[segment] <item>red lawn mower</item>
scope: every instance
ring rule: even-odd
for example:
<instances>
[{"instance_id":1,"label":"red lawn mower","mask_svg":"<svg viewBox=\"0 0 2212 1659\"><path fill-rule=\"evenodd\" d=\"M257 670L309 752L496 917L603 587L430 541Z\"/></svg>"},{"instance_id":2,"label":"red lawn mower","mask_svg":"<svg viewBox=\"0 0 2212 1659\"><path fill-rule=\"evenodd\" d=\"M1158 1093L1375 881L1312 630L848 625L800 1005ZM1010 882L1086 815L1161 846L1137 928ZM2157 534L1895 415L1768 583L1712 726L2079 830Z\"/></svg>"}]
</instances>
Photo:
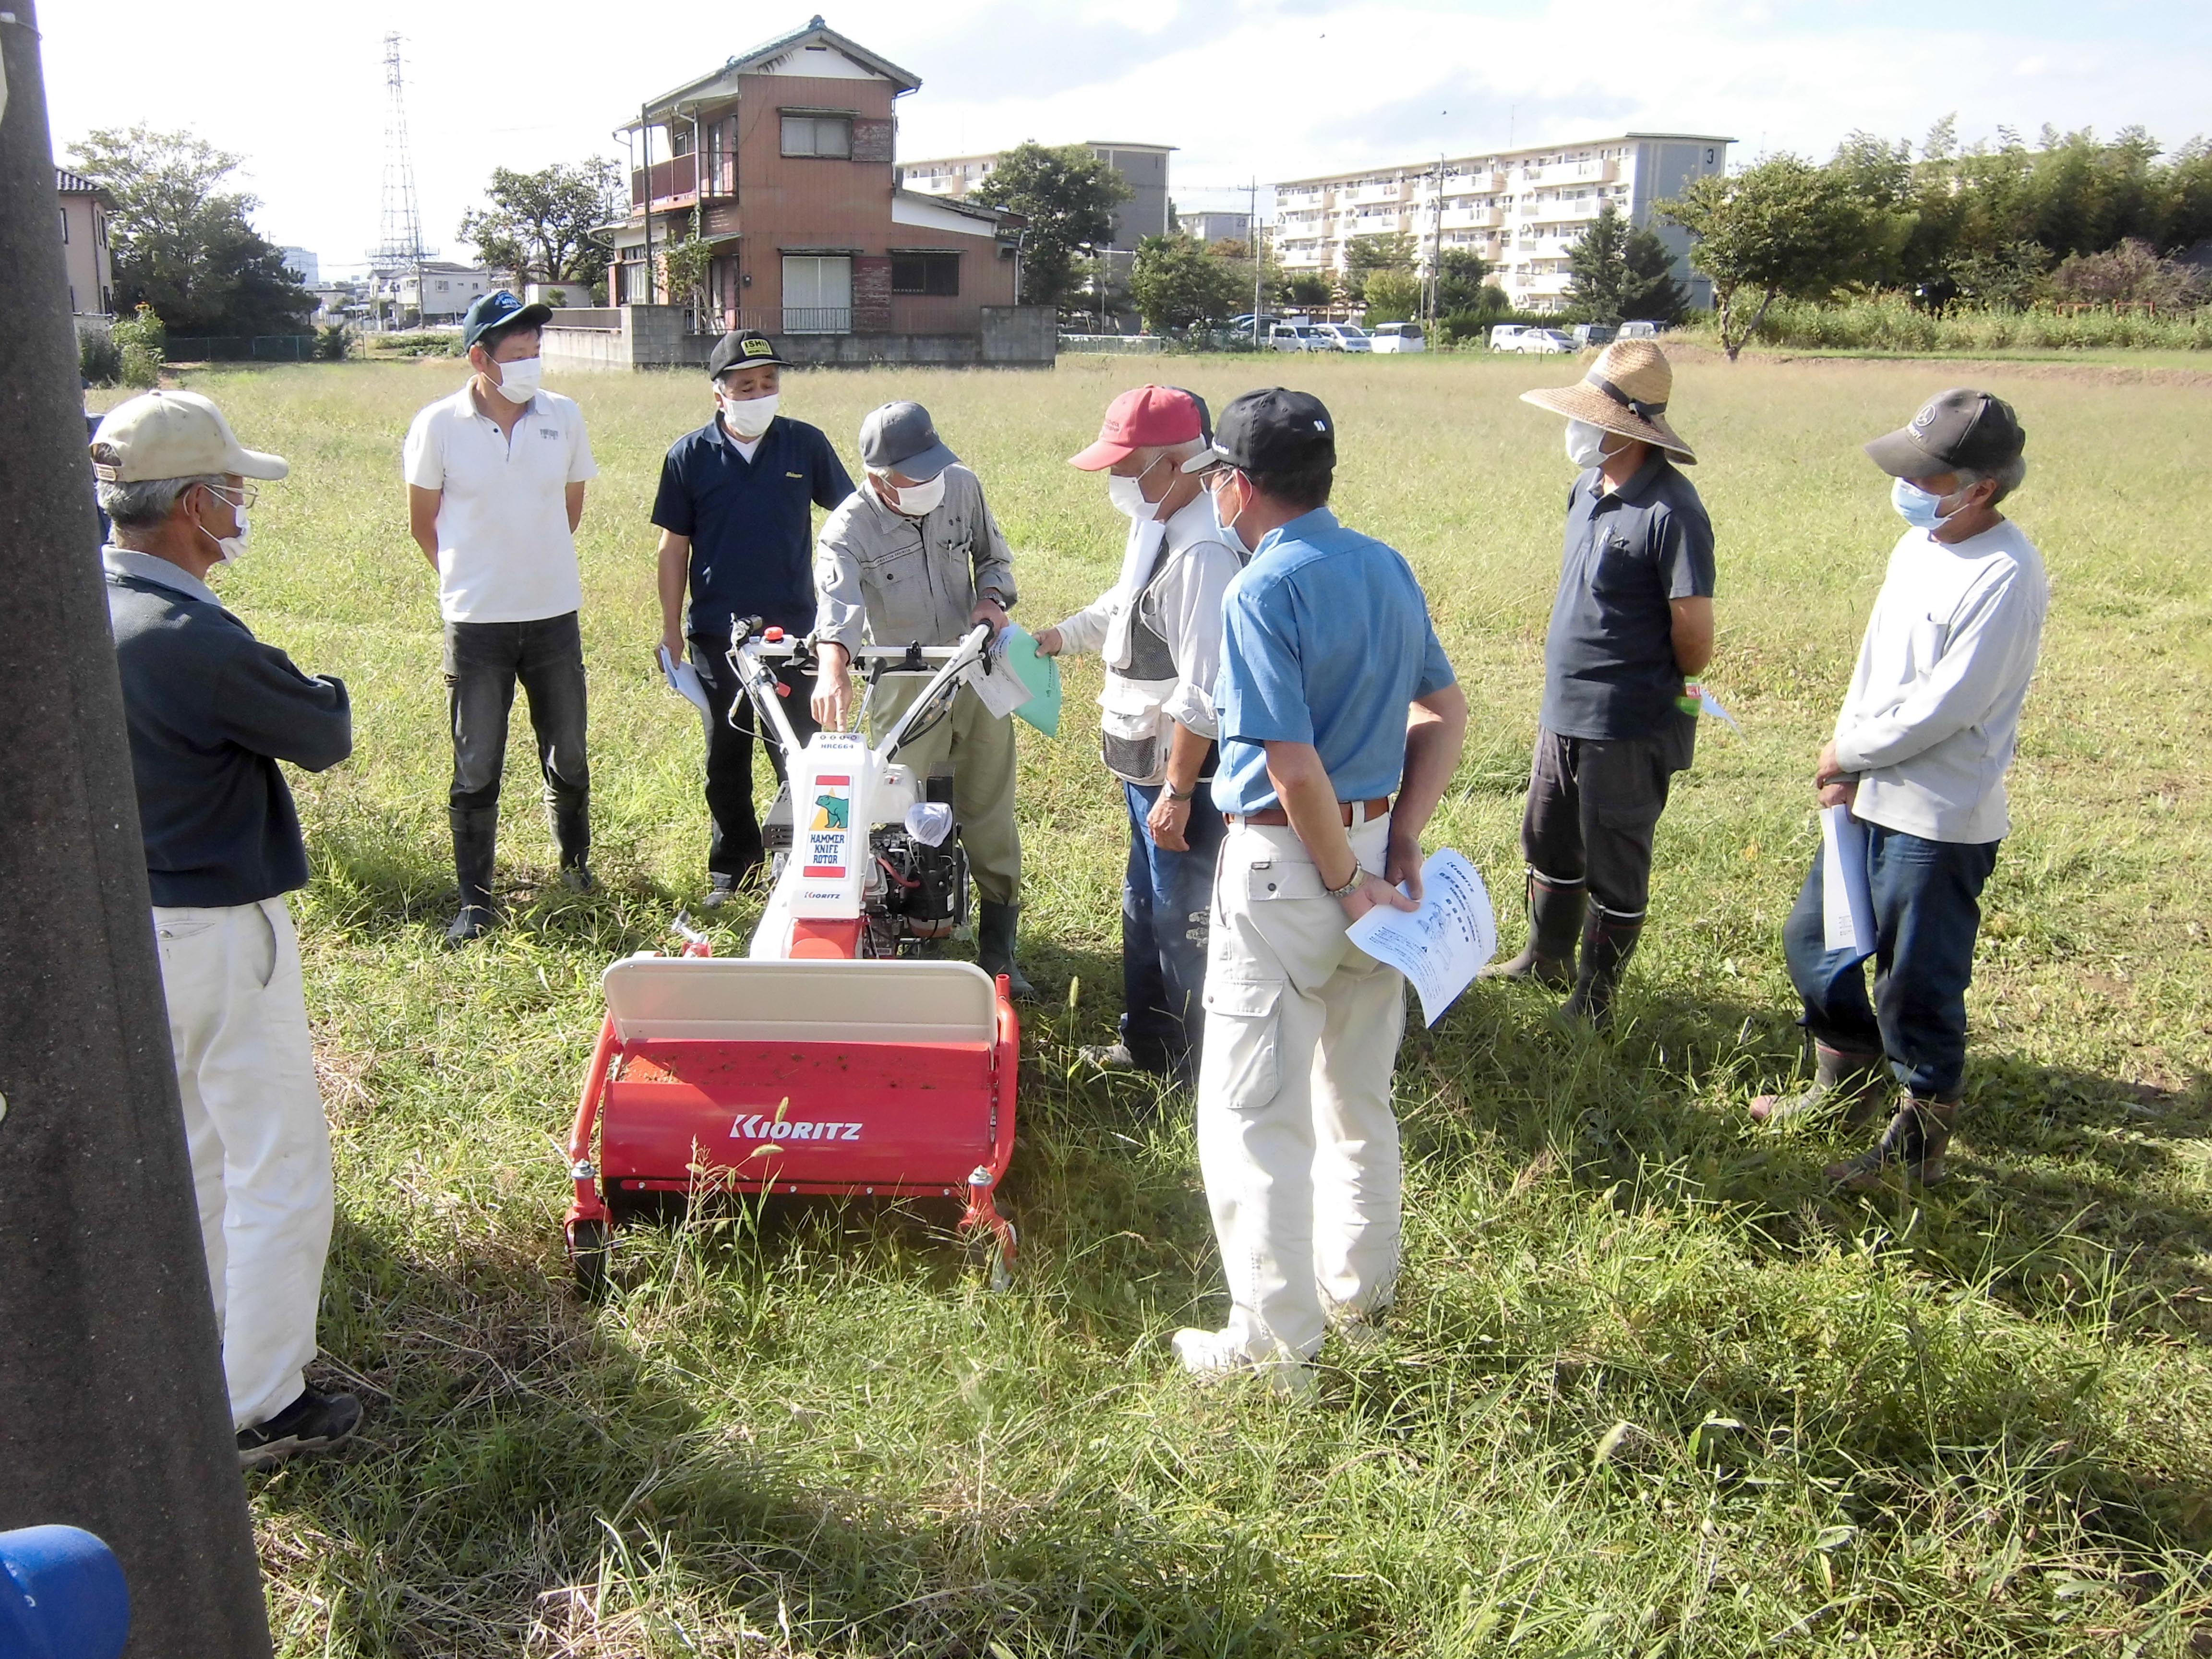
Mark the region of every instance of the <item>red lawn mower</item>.
<instances>
[{"instance_id":1,"label":"red lawn mower","mask_svg":"<svg viewBox=\"0 0 2212 1659\"><path fill-rule=\"evenodd\" d=\"M1013 1149L1019 1030L1006 983L970 963L926 956L962 921L968 875L949 805L949 780L919 780L896 759L902 746L945 717L962 683L981 673L1007 672L988 656L990 630L981 623L956 647L861 646L854 659L870 702L886 676L930 674L927 686L872 750L859 732L822 732L801 746L783 710L775 663L806 659L812 647L753 620L736 623L727 658L766 732L787 757L787 781L763 829L775 855L773 890L745 958L717 958L689 927L682 955L641 954L614 962L602 977L607 1011L586 1074L568 1151L574 1193L565 1230L577 1281L589 1293L604 1287L611 1228L667 1197L707 1193L952 1198L964 1203L961 1224L987 1244L994 1286L1006 1284L1016 1233L994 1201Z\"/></svg>"}]
</instances>

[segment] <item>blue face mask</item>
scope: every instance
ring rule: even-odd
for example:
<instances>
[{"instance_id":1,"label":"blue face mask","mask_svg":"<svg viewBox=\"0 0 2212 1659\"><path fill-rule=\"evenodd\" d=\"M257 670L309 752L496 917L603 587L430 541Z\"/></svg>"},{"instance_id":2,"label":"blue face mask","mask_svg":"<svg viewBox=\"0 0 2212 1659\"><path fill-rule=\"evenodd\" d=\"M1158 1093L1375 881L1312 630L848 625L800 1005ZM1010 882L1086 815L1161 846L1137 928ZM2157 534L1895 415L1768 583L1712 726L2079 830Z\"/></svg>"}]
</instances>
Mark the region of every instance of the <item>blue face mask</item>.
<instances>
[{"instance_id":1,"label":"blue face mask","mask_svg":"<svg viewBox=\"0 0 2212 1659\"><path fill-rule=\"evenodd\" d=\"M1943 498L1922 489L1907 479L1899 477L1893 480L1892 502L1893 508L1909 526L1931 533L1966 508L1963 502L1948 515L1940 511Z\"/></svg>"}]
</instances>

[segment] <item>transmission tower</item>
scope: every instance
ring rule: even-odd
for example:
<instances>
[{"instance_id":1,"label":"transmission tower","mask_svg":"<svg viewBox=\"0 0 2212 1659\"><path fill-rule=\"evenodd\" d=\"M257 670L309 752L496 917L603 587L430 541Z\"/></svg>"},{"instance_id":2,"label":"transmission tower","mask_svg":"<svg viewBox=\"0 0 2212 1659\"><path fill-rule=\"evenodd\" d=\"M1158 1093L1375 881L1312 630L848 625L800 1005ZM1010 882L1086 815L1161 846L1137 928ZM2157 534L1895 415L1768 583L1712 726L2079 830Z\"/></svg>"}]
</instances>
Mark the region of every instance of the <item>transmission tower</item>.
<instances>
[{"instance_id":1,"label":"transmission tower","mask_svg":"<svg viewBox=\"0 0 2212 1659\"><path fill-rule=\"evenodd\" d=\"M414 274L419 316L423 301L422 266L425 257L405 115L400 35L397 32L386 34L384 61L387 99L382 188L380 241L374 259L385 270L407 269Z\"/></svg>"}]
</instances>

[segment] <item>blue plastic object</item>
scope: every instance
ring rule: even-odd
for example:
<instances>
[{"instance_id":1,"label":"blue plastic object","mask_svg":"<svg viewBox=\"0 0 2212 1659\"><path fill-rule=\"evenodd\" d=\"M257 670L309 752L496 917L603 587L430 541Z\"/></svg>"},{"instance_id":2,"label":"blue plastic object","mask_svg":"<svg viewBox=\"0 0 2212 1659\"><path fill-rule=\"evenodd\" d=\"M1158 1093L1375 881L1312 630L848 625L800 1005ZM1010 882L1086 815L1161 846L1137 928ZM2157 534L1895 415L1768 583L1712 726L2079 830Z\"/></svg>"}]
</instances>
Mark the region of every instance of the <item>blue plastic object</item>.
<instances>
[{"instance_id":1,"label":"blue plastic object","mask_svg":"<svg viewBox=\"0 0 2212 1659\"><path fill-rule=\"evenodd\" d=\"M66 1525L44 1525L0 1534L0 1659L118 1659L130 1628L130 1598L122 1570L109 1547L94 1534Z\"/></svg>"}]
</instances>

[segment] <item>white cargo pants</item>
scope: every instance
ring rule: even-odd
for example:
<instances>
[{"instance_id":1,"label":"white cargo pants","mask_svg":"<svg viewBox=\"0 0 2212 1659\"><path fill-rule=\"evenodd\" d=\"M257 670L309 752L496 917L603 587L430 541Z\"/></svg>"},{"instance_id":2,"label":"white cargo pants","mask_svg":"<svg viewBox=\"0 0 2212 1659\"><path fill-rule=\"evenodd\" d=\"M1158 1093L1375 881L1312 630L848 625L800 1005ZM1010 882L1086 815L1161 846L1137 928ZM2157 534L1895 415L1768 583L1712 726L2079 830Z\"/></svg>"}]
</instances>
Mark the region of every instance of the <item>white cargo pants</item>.
<instances>
[{"instance_id":1,"label":"white cargo pants","mask_svg":"<svg viewBox=\"0 0 2212 1659\"><path fill-rule=\"evenodd\" d=\"M290 1406L305 1387L304 1368L314 1355L321 1278L331 1231L334 1203L330 1141L314 1073L296 934L282 897L220 908L155 907L153 912L184 1117L234 1427L251 1427Z\"/></svg>"},{"instance_id":2,"label":"white cargo pants","mask_svg":"<svg viewBox=\"0 0 2212 1659\"><path fill-rule=\"evenodd\" d=\"M1376 1312L1389 1301L1400 1257L1401 1158L1391 1083L1404 1018L1404 978L1348 942L1346 918L1292 829L1239 824L1228 829L1218 867L1204 1000L1206 1016L1196 1107L1200 1164L1232 1304L1227 1332L1231 1349L1260 1364L1309 1358L1322 1343L1331 1314ZM1350 842L1366 868L1380 871L1386 855L1388 818L1352 829Z\"/></svg>"}]
</instances>

